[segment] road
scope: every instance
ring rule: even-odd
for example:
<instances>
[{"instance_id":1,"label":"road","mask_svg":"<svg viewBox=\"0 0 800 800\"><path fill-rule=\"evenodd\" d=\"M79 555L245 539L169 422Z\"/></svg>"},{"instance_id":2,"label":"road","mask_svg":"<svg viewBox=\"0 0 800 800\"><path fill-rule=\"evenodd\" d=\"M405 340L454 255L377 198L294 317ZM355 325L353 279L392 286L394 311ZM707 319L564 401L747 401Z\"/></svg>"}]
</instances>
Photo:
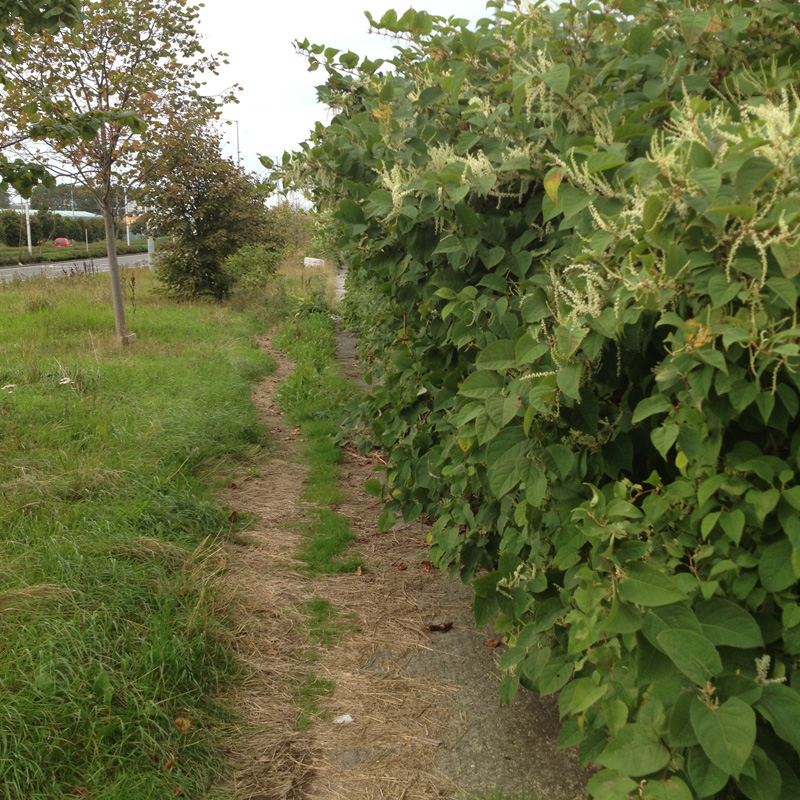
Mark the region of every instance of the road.
<instances>
[{"instance_id":1,"label":"road","mask_svg":"<svg viewBox=\"0 0 800 800\"><path fill-rule=\"evenodd\" d=\"M53 263L6 267L0 267L0 282L10 282L17 276L21 279L41 275L48 277L62 277L77 274L105 272L109 272L108 258L83 259L79 257L73 260ZM147 253L135 254L118 256L118 261L121 267L146 266L148 261Z\"/></svg>"}]
</instances>

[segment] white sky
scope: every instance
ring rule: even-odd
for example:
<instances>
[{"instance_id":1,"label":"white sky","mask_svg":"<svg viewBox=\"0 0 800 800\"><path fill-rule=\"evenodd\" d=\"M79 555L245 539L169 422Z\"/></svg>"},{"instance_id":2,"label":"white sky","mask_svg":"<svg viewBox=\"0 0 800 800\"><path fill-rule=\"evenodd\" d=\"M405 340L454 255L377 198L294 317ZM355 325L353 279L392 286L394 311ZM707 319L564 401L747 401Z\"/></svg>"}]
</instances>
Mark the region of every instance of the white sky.
<instances>
[{"instance_id":1,"label":"white sky","mask_svg":"<svg viewBox=\"0 0 800 800\"><path fill-rule=\"evenodd\" d=\"M324 82L325 71L308 72L306 59L295 51L292 41L307 38L313 44L322 44L372 58L391 56L392 43L375 34L368 34L368 23L362 12L368 9L376 20L392 7L401 15L409 6L409 0L395 4L387 0L205 0L199 26L207 52L228 52L230 64L221 71L219 77L209 76L205 92L216 93L237 82L245 89L239 93L240 104L226 106L223 118L238 121L242 167L263 173L257 155L280 156L284 151L297 149L317 120L328 121L327 108L316 103L315 86ZM415 9L446 17L454 15L472 20L491 15L492 9L487 12L484 0L417 0ZM225 127L226 138L225 155L235 158L236 125Z\"/></svg>"}]
</instances>

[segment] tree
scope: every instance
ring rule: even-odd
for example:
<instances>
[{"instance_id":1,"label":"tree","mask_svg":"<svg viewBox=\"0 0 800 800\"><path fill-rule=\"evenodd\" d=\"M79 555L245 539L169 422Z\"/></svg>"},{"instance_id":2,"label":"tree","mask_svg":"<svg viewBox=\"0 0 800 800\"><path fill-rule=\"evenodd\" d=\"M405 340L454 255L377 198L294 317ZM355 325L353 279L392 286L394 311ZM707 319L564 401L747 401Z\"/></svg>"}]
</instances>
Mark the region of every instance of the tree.
<instances>
[{"instance_id":1,"label":"tree","mask_svg":"<svg viewBox=\"0 0 800 800\"><path fill-rule=\"evenodd\" d=\"M6 88L7 68L20 58L13 32L21 30L30 35L54 35L62 26L75 26L80 18L80 0L42 0L25 4L9 0L0 0L0 89ZM48 181L49 177L41 165L28 163L20 159L10 160L4 150L17 146L32 134L29 126L10 126L7 118L3 116L0 120L0 189L10 184L27 197L33 185ZM34 112L55 110L46 95L32 101L32 108ZM58 109L64 122L69 112L64 108ZM35 124L41 126L43 121L37 116ZM55 130L55 121L51 120L51 125Z\"/></svg>"},{"instance_id":2,"label":"tree","mask_svg":"<svg viewBox=\"0 0 800 800\"><path fill-rule=\"evenodd\" d=\"M116 221L114 186L129 185L140 175L139 155L145 149L156 152L176 136L167 121L189 106L196 117L208 119L216 115L220 100L198 94L204 72L216 70L222 55L205 55L195 25L199 7L182 0L84 0L79 24L57 37L35 37L20 29L16 35L18 60L8 67L3 102L5 115L24 134L36 98L46 91L53 104L70 108L97 131L93 138L64 139L57 127L37 131L46 141L46 147L29 142L23 147L29 158L46 167L54 174L84 186L91 194L104 219L110 269L116 328L120 340L126 341L124 310L116 253Z\"/></svg>"},{"instance_id":3,"label":"tree","mask_svg":"<svg viewBox=\"0 0 800 800\"><path fill-rule=\"evenodd\" d=\"M222 157L217 134L202 125L195 127L193 135L185 133L193 128L184 121L180 129L184 131L184 139L160 154L148 165L148 188L139 195L139 202L149 211L144 215L147 225L175 237L175 246L160 257L159 275L172 294L181 297L207 296L220 300L229 294L234 278L223 266L223 262L242 246L262 240L265 234L268 213L255 182L231 161Z\"/></svg>"},{"instance_id":4,"label":"tree","mask_svg":"<svg viewBox=\"0 0 800 800\"><path fill-rule=\"evenodd\" d=\"M38 208L44 205L53 210L76 211L98 212L97 204L90 192L80 184L68 183L61 183L48 186L38 186L33 189L31 195L31 207Z\"/></svg>"}]
</instances>

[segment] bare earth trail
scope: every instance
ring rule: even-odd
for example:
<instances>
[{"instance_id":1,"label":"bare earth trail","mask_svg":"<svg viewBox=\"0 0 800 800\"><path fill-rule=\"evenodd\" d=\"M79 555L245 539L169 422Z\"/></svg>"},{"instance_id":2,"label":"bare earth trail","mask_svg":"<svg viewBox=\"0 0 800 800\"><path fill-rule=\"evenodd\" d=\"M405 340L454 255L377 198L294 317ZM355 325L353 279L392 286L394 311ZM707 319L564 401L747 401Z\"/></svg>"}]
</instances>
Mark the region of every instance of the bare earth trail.
<instances>
[{"instance_id":1,"label":"bare earth trail","mask_svg":"<svg viewBox=\"0 0 800 800\"><path fill-rule=\"evenodd\" d=\"M278 362L278 370L256 388L254 398L275 445L267 461L232 487L224 499L236 512L256 515L252 528L228 546L226 585L238 627L237 652L249 675L234 698L243 720L232 757L233 773L225 794L234 800L416 800L476 796L494 790L537 800L584 800L587 776L573 752L557 750L558 718L555 700L521 693L511 708L498 707L497 651L483 644L493 638L489 629L475 631L467 588L439 573L426 559L426 530L420 525L402 526L387 534L378 534L379 502L365 493L362 483L374 475L375 459L346 452L340 478L347 497L336 509L350 520L363 566L362 575L348 574L311 578L299 571L293 557L301 542L301 527L310 507L302 494L306 473L299 436L274 406L274 394L280 382L291 373L292 365L265 340L262 345ZM348 626L357 627L332 647L314 645L319 659L311 665L303 605L315 596L330 601ZM297 730L296 688L310 671L335 685L332 693L318 701L323 714L304 731ZM357 379L345 341L341 341L344 375ZM346 714L353 722L333 722Z\"/></svg>"}]
</instances>

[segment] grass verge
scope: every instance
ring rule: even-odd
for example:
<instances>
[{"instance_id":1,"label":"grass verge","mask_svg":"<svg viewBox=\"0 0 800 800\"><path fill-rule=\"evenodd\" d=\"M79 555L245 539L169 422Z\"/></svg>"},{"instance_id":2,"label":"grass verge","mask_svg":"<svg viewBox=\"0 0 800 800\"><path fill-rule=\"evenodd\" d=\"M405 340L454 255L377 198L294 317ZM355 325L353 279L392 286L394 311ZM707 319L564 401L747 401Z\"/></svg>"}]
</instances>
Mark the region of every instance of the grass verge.
<instances>
[{"instance_id":1,"label":"grass verge","mask_svg":"<svg viewBox=\"0 0 800 800\"><path fill-rule=\"evenodd\" d=\"M341 558L355 537L346 518L332 509L344 496L339 486L339 467L342 451L333 443L345 408L359 390L339 373L335 359L335 329L326 305L322 303L311 307L306 303L300 305L293 317L282 325L274 339L275 346L284 351L296 364L294 372L279 388L277 398L291 423L300 426L305 444L305 458L309 465L309 478L304 492L307 499L318 506L311 513L307 526L305 541L298 555L310 574L331 574L356 571L362 561L356 556Z\"/></svg>"},{"instance_id":2,"label":"grass verge","mask_svg":"<svg viewBox=\"0 0 800 800\"><path fill-rule=\"evenodd\" d=\"M47 800L77 796L106 800L205 794L221 761L215 745L215 726L227 713L212 700L235 671L215 603L214 575L225 566L217 543L231 531L226 515L212 500L208 484L228 461L245 459L265 443L250 397L250 383L274 367L252 342L259 329L250 317L206 304L175 305L150 291L154 278L145 270L136 274L137 305L128 322L140 340L122 351L116 346L108 276L86 276L67 281L36 280L0 286L0 661L0 784L7 800Z\"/></svg>"}]
</instances>

